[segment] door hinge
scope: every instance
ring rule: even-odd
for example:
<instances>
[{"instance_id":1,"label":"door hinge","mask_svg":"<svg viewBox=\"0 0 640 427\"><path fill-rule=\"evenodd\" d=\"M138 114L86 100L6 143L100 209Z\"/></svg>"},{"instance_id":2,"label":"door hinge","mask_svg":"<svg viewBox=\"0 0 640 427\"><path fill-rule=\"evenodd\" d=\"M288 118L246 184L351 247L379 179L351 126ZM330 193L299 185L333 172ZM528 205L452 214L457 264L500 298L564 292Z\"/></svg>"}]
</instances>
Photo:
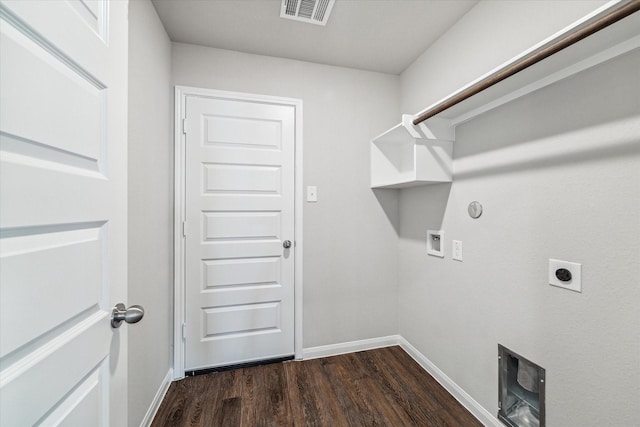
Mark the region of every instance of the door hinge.
<instances>
[{"instance_id":1,"label":"door hinge","mask_svg":"<svg viewBox=\"0 0 640 427\"><path fill-rule=\"evenodd\" d=\"M182 323L182 339L185 340L186 338L186 323Z\"/></svg>"},{"instance_id":2,"label":"door hinge","mask_svg":"<svg viewBox=\"0 0 640 427\"><path fill-rule=\"evenodd\" d=\"M183 134L187 134L188 128L188 123L186 118L183 118L182 121L182 130Z\"/></svg>"},{"instance_id":3,"label":"door hinge","mask_svg":"<svg viewBox=\"0 0 640 427\"><path fill-rule=\"evenodd\" d=\"M182 224L182 231L183 237L186 237L187 233L186 235L186 221L183 221Z\"/></svg>"}]
</instances>

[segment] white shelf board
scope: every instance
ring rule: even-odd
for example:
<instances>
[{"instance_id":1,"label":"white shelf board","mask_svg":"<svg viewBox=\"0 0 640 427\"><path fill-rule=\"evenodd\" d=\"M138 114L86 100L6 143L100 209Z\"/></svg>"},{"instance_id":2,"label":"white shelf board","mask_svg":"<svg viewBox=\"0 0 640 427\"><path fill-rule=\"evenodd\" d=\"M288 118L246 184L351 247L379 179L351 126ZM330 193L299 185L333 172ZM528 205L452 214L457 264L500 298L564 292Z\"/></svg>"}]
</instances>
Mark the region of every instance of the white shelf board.
<instances>
[{"instance_id":1,"label":"white shelf board","mask_svg":"<svg viewBox=\"0 0 640 427\"><path fill-rule=\"evenodd\" d=\"M450 120L453 126L466 122L483 113L590 68L636 49L640 48L640 13L635 13L522 71L438 114L437 118ZM482 80L499 73L519 60L532 54L548 43L576 30L587 22L604 13L618 2L611 2L583 19L567 27L561 31L510 60L439 101L431 105L415 115L416 116L447 100L452 98Z\"/></svg>"},{"instance_id":2,"label":"white shelf board","mask_svg":"<svg viewBox=\"0 0 640 427\"><path fill-rule=\"evenodd\" d=\"M374 183L371 188L393 189L397 189L408 188L425 185L432 184L438 184L451 182L451 180L443 181L422 180L410 179L411 180L393 182L385 183Z\"/></svg>"}]
</instances>

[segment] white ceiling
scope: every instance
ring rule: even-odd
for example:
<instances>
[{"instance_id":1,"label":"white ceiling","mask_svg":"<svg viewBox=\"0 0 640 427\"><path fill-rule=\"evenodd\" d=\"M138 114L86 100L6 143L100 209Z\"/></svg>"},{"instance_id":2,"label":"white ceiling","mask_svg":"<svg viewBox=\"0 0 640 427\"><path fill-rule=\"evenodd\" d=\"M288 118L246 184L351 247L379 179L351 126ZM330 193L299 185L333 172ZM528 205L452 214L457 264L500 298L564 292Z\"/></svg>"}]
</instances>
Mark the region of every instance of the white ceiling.
<instances>
[{"instance_id":1,"label":"white ceiling","mask_svg":"<svg viewBox=\"0 0 640 427\"><path fill-rule=\"evenodd\" d=\"M153 0L154 5L172 41L213 47L256 54L287 58L394 74L400 74L430 45L476 4L478 0L337 0L326 27L279 18L281 0Z\"/></svg>"}]
</instances>

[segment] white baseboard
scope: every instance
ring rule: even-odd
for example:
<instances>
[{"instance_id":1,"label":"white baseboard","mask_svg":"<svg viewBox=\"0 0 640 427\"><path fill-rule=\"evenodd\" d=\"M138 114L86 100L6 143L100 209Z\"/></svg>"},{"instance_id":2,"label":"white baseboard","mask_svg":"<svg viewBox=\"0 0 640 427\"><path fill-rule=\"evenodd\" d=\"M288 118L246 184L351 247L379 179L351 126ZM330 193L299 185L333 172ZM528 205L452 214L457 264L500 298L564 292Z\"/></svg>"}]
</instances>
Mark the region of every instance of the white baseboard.
<instances>
[{"instance_id":1,"label":"white baseboard","mask_svg":"<svg viewBox=\"0 0 640 427\"><path fill-rule=\"evenodd\" d=\"M397 345L399 345L400 335L392 335L390 336L354 341L329 345L313 347L303 349L303 358L304 360L338 355L360 351Z\"/></svg>"},{"instance_id":2,"label":"white baseboard","mask_svg":"<svg viewBox=\"0 0 640 427\"><path fill-rule=\"evenodd\" d=\"M170 368L162 382L157 392L140 425L140 427L149 427L151 424L165 396L172 381L173 375L173 370Z\"/></svg>"},{"instance_id":3,"label":"white baseboard","mask_svg":"<svg viewBox=\"0 0 640 427\"><path fill-rule=\"evenodd\" d=\"M403 337L399 336L399 345L424 369L435 379L475 417L486 426L497 427L504 427L504 425L494 416L476 401L450 378L443 372L425 356L414 347Z\"/></svg>"}]
</instances>

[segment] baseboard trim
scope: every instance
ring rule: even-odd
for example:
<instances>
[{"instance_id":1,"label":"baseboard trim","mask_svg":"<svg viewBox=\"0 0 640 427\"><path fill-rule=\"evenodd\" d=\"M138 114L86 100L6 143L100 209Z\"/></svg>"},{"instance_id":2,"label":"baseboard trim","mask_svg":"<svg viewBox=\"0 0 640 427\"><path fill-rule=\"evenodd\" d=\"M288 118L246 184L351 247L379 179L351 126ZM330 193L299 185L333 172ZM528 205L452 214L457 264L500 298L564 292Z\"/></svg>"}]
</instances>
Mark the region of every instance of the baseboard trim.
<instances>
[{"instance_id":1,"label":"baseboard trim","mask_svg":"<svg viewBox=\"0 0 640 427\"><path fill-rule=\"evenodd\" d=\"M413 359L435 379L475 417L486 426L497 427L505 427L502 423L468 394L432 362L400 335L398 342L401 348L407 352Z\"/></svg>"},{"instance_id":2,"label":"baseboard trim","mask_svg":"<svg viewBox=\"0 0 640 427\"><path fill-rule=\"evenodd\" d=\"M172 381L173 377L173 370L174 369L170 368L162 382L157 392L140 425L140 427L149 427L151 424L166 394Z\"/></svg>"},{"instance_id":3,"label":"baseboard trim","mask_svg":"<svg viewBox=\"0 0 640 427\"><path fill-rule=\"evenodd\" d=\"M326 357L355 352L397 345L399 345L399 335L392 335L390 336L354 341L329 345L312 347L303 349L303 359L305 360L323 357Z\"/></svg>"}]
</instances>

